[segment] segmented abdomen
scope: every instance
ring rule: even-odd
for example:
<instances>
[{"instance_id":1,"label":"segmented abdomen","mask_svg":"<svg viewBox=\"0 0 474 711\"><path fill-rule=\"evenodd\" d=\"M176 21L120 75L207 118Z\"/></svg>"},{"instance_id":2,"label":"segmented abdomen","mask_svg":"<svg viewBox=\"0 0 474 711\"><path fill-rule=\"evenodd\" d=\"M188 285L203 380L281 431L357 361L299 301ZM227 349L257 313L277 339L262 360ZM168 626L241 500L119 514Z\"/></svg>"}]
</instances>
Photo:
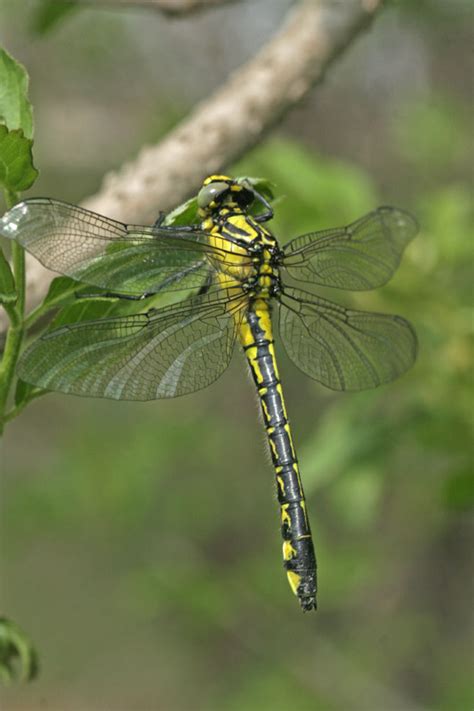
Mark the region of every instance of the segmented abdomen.
<instances>
[{"instance_id":1,"label":"segmented abdomen","mask_svg":"<svg viewBox=\"0 0 474 711\"><path fill-rule=\"evenodd\" d=\"M280 506L284 564L291 588L298 597L303 610L316 609L316 561L297 460L293 444L274 352L273 338L269 307L266 300L257 298L251 305L240 328L240 336L259 395L273 462L276 474L278 498Z\"/></svg>"}]
</instances>

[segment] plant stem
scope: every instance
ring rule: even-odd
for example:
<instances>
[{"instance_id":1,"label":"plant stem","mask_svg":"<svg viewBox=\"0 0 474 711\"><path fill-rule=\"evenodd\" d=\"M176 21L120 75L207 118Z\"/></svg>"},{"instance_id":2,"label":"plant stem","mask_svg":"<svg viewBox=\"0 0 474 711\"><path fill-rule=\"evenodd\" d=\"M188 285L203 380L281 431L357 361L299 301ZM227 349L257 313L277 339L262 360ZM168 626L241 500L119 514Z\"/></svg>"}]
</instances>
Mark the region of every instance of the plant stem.
<instances>
[{"instance_id":1,"label":"plant stem","mask_svg":"<svg viewBox=\"0 0 474 711\"><path fill-rule=\"evenodd\" d=\"M22 322L24 318L26 285L25 270L25 253L23 248L17 242L12 242L11 246L12 254L12 263L18 296L16 304L16 310Z\"/></svg>"},{"instance_id":2,"label":"plant stem","mask_svg":"<svg viewBox=\"0 0 474 711\"><path fill-rule=\"evenodd\" d=\"M4 415L7 404L24 335L25 283L25 257L23 247L12 241L12 264L18 298L14 305L5 305L5 309L10 321L10 325L7 331L3 355L0 365L0 435L2 434L5 421ZM5 201L9 210L18 200L18 196L10 191L5 191Z\"/></svg>"}]
</instances>

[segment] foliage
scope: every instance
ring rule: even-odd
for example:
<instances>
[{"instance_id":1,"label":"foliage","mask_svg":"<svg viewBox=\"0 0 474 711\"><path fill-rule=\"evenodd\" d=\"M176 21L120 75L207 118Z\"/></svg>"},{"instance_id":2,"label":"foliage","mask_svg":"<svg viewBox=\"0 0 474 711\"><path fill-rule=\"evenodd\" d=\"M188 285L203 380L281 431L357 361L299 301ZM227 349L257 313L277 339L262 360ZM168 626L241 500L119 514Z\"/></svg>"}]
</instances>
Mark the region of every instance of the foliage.
<instances>
[{"instance_id":1,"label":"foliage","mask_svg":"<svg viewBox=\"0 0 474 711\"><path fill-rule=\"evenodd\" d=\"M25 69L0 48L0 121L0 170L0 184L3 189L6 203L12 205L17 200L17 191L30 188L37 176L32 160L32 112L27 96L28 79ZM10 321L0 366L0 437L3 429L4 414L14 379L14 372L23 337L24 302L25 296L24 256L19 245L14 245L12 252L13 271L0 248L0 301L3 305ZM36 654L30 642L13 622L5 618L0 618L0 680L7 682L17 678L21 680L31 680L37 673Z\"/></svg>"},{"instance_id":2,"label":"foliage","mask_svg":"<svg viewBox=\"0 0 474 711\"><path fill-rule=\"evenodd\" d=\"M37 675L38 665L37 655L29 640L19 628L12 622L4 617L0 617L0 682L9 683L15 680L24 681L32 680Z\"/></svg>"},{"instance_id":3,"label":"foliage","mask_svg":"<svg viewBox=\"0 0 474 711\"><path fill-rule=\"evenodd\" d=\"M41 34L45 34L53 29L59 23L73 12L75 12L79 7L74 0L43 0L36 11L33 21L33 28L36 33Z\"/></svg>"},{"instance_id":4,"label":"foliage","mask_svg":"<svg viewBox=\"0 0 474 711\"><path fill-rule=\"evenodd\" d=\"M28 98L28 76L24 67L7 53L5 49L0 49L0 122L7 126L9 130L21 129L25 137L31 139L33 135L33 121L32 108Z\"/></svg>"},{"instance_id":5,"label":"foliage","mask_svg":"<svg viewBox=\"0 0 474 711\"><path fill-rule=\"evenodd\" d=\"M0 183L4 188L12 193L17 193L21 191L29 189L35 181L38 174L33 165L31 148L32 142L24 136L22 129L12 130L8 130L7 126L0 124Z\"/></svg>"},{"instance_id":6,"label":"foliage","mask_svg":"<svg viewBox=\"0 0 474 711\"><path fill-rule=\"evenodd\" d=\"M0 48L0 77L2 89L0 96L0 145L0 184L3 189L6 204L11 207L18 199L18 191L31 187L38 174L32 163L32 109L27 97L28 79L25 69L4 50ZM15 368L24 335L25 273L24 252L18 244L12 243L12 270L2 251L0 259L0 281L3 305L10 321L0 366L0 436L3 430L10 393L15 377Z\"/></svg>"}]
</instances>

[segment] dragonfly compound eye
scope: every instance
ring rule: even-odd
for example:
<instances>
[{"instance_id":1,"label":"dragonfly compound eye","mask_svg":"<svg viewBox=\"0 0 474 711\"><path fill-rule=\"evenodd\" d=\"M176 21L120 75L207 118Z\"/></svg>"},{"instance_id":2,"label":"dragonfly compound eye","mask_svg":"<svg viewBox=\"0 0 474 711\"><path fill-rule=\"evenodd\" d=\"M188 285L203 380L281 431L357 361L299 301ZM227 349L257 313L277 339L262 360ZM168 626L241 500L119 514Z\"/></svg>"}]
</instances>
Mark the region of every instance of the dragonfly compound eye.
<instances>
[{"instance_id":1,"label":"dragonfly compound eye","mask_svg":"<svg viewBox=\"0 0 474 711\"><path fill-rule=\"evenodd\" d=\"M199 208L204 209L210 207L213 202L217 205L224 197L229 190L229 184L222 181L216 181L203 186L198 194L197 201Z\"/></svg>"}]
</instances>

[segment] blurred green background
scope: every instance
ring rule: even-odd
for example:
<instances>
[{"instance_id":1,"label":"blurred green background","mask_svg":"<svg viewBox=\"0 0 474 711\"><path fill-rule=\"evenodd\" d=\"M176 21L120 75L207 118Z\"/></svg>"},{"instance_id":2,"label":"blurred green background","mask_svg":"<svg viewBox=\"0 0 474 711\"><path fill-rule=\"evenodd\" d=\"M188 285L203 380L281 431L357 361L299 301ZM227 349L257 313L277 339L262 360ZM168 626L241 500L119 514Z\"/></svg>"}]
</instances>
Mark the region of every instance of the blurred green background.
<instances>
[{"instance_id":1,"label":"blurred green background","mask_svg":"<svg viewBox=\"0 0 474 711\"><path fill-rule=\"evenodd\" d=\"M472 6L468 0L389 3L385 13L330 70L325 81L268 139L229 171L268 177L283 196L273 228L283 241L307 229L339 225L382 203L409 208L421 222L421 233L407 251L397 276L384 289L350 299L355 306L403 314L415 324L421 344L418 365L400 381L372 392L335 395L301 375L278 350L318 555L320 583L319 612L303 616L289 589L281 566L280 537L272 474L254 394L242 355L236 353L230 370L210 389L178 400L145 404L114 403L51 395L32 404L7 430L2 452L1 531L2 608L34 638L41 654L41 676L34 683L2 692L2 709L210 711L305 711L466 710L473 708L472 677L472 419L471 336L472 176L472 71L467 61L474 34ZM4 0L0 10L0 41L29 70L36 121L35 157L42 174L31 193L77 202L97 190L102 176L161 135L273 34L290 3L284 0L237 3L187 20L171 21L149 10L100 11L93 7L74 12L46 33L39 33L41 3Z\"/></svg>"}]
</instances>

